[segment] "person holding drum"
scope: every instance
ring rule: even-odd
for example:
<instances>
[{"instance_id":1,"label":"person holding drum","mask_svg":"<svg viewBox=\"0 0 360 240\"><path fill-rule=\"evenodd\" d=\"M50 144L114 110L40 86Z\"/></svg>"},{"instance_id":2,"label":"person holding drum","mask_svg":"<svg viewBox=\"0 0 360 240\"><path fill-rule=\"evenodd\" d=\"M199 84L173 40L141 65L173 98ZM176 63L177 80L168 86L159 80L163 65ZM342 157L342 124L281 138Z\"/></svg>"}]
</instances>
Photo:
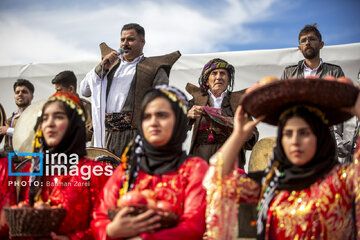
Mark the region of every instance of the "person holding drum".
<instances>
[{"instance_id":1,"label":"person holding drum","mask_svg":"<svg viewBox=\"0 0 360 240\"><path fill-rule=\"evenodd\" d=\"M328 127L348 119L353 115L360 118L360 99L359 90L352 85L335 81L328 81L320 79L299 79L273 82L247 93L242 100L242 105L236 111L234 122L234 131L222 147L210 160L210 166L204 181L208 196L207 222L208 226L207 233L208 239L232 239L236 222L232 221L236 212L236 202L246 202L258 204L257 235L258 239L352 239L360 237L360 181L359 148L357 148L354 163L339 164L336 157L336 145ZM250 136L254 128L261 121L278 126L276 143L268 166L264 171L249 173L247 177L239 174L234 165L238 151ZM257 118L255 121L249 121L247 117L248 113Z\"/></svg>"},{"instance_id":2,"label":"person holding drum","mask_svg":"<svg viewBox=\"0 0 360 240\"><path fill-rule=\"evenodd\" d=\"M19 79L14 83L13 87L14 91L14 98L15 102L18 107L17 111L13 112L12 116L8 119L7 118L6 125L4 126L0 126L0 135L6 135L4 148L12 147L12 137L14 133L14 129L16 125L17 121L20 117L23 111L31 104L33 97L34 91L35 89L33 84L29 81L25 79Z\"/></svg>"},{"instance_id":3,"label":"person holding drum","mask_svg":"<svg viewBox=\"0 0 360 240\"><path fill-rule=\"evenodd\" d=\"M179 89L165 85L160 85L146 92L142 99L139 126L139 132L134 141L129 144L122 156L122 163L116 170L105 186L101 195L99 208L94 211L94 219L91 223L96 239L120 238L127 239L202 239L205 228L205 210L206 202L205 198L206 192L202 185L202 181L208 166L205 160L187 155L182 147L187 135L187 98ZM146 191L152 193L152 200L157 201L156 206L165 200L174 214L178 215L179 219L176 225L171 227L159 230L163 226L159 223L161 216L155 214L157 210L151 206L144 212L134 216L135 208L126 205L116 214L112 221L107 218L108 209L117 206L117 201L125 195L137 191L141 193Z\"/></svg>"}]
</instances>

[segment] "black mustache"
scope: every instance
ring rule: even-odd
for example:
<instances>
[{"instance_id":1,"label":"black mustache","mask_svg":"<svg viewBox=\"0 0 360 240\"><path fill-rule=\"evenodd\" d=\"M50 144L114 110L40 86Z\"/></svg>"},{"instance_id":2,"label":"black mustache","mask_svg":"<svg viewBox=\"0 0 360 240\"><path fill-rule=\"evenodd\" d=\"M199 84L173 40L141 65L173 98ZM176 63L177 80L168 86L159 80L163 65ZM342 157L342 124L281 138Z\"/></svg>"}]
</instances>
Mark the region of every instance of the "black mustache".
<instances>
[{"instance_id":1,"label":"black mustache","mask_svg":"<svg viewBox=\"0 0 360 240\"><path fill-rule=\"evenodd\" d=\"M124 46L124 48L122 49L126 50L130 50L132 49L128 46Z\"/></svg>"}]
</instances>

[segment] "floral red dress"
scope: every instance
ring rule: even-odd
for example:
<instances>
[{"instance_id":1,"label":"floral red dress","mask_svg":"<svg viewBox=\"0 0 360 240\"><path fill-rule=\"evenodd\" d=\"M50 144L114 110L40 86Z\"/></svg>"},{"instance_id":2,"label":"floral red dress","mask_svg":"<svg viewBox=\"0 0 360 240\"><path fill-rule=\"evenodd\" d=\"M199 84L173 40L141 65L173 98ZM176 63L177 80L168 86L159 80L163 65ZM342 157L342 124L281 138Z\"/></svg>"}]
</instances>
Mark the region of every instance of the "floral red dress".
<instances>
[{"instance_id":1,"label":"floral red dress","mask_svg":"<svg viewBox=\"0 0 360 240\"><path fill-rule=\"evenodd\" d=\"M8 176L9 169L8 162L8 158L0 158L0 239L7 239L8 237L8 232L9 230L7 224L6 226L5 217L2 211L4 207L6 207L15 204L16 200L15 180L15 178L11 176ZM12 172L15 172L14 166L12 164Z\"/></svg>"},{"instance_id":2,"label":"floral red dress","mask_svg":"<svg viewBox=\"0 0 360 240\"><path fill-rule=\"evenodd\" d=\"M179 217L179 222L176 227L160 230L153 233L141 233L140 236L144 239L177 239L181 240L186 239L201 239L205 230L205 224L206 192L202 185L202 180L208 168L207 163L199 157L188 158L177 170L166 174L158 175L150 175L140 170L135 182L135 186L139 188L140 191L146 189L152 189L157 195L158 199L167 201L171 203ZM106 230L106 226L111 222L107 218L107 212L108 208L115 206L119 197L119 191L122 184L122 177L124 173L123 169L118 167L113 175L106 184L100 198L100 203L99 208L94 211L94 218L91 224L96 239L107 239Z\"/></svg>"},{"instance_id":3,"label":"floral red dress","mask_svg":"<svg viewBox=\"0 0 360 240\"><path fill-rule=\"evenodd\" d=\"M42 179L43 186L41 192L41 199L45 202L50 200L52 206L62 204L60 205L66 209L66 214L65 218L56 234L59 235L65 235L69 238L74 240L83 239L93 239L93 235L90 226L90 222L92 219L92 212L98 203L98 198L102 189L109 177L103 173L97 176L91 172L91 177L87 180L88 174L82 174L79 169L79 173L75 176L68 175L48 176L44 176ZM87 169L91 169L108 166L113 171L112 166L92 160L84 158L81 158L77 166L84 171L91 171ZM28 187L27 187L25 196L28 198ZM30 163L29 165L25 171L29 171Z\"/></svg>"},{"instance_id":4,"label":"floral red dress","mask_svg":"<svg viewBox=\"0 0 360 240\"><path fill-rule=\"evenodd\" d=\"M281 190L276 192L268 211L265 235L265 239L353 239L355 234L360 239L360 179L359 148L355 155L354 163L350 164L337 165L324 177L319 179L308 188L296 191ZM238 202L245 202L257 204L260 193L260 186L255 182L244 175L240 175L236 169L223 180L220 175L222 164L221 153L219 153L211 159L211 164L208 172L204 180L204 185L207 190L207 198L208 202L207 211L207 220L208 227L206 233L209 239L236 239L236 233L234 230L236 226L236 214L235 207ZM355 214L352 206L355 202Z\"/></svg>"}]
</instances>

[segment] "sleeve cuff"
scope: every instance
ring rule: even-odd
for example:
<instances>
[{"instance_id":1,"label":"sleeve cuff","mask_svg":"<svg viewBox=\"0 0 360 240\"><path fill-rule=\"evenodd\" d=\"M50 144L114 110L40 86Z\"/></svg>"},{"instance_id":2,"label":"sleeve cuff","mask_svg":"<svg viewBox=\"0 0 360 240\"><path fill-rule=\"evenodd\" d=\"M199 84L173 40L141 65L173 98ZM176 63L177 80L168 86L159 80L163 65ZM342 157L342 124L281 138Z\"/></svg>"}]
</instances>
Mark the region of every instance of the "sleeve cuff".
<instances>
[{"instance_id":1,"label":"sleeve cuff","mask_svg":"<svg viewBox=\"0 0 360 240\"><path fill-rule=\"evenodd\" d=\"M9 127L6 132L6 136L7 135L12 137L14 132L14 128L11 128Z\"/></svg>"}]
</instances>

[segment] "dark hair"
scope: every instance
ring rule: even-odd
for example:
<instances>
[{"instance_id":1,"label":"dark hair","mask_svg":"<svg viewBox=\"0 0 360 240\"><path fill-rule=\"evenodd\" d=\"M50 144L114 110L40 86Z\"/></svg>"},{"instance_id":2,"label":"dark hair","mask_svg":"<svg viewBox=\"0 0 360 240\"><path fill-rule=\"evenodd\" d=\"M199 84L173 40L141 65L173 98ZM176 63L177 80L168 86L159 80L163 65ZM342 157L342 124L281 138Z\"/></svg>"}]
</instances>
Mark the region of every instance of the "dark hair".
<instances>
[{"instance_id":1,"label":"dark hair","mask_svg":"<svg viewBox=\"0 0 360 240\"><path fill-rule=\"evenodd\" d=\"M321 43L322 39L322 38L321 34L317 28L317 23L315 23L311 25L309 24L304 26L304 27L300 32L298 38L299 41L300 39L300 37L307 34L311 32L314 32L317 37Z\"/></svg>"},{"instance_id":2,"label":"dark hair","mask_svg":"<svg viewBox=\"0 0 360 240\"><path fill-rule=\"evenodd\" d=\"M317 137L317 146L316 155L317 157L325 155L329 157L335 156L336 144L334 139L332 136L328 125L324 124L322 119L314 113L310 111L305 107L300 107L295 111L291 111L287 114L280 120L279 119L278 132L279 144L281 144L281 139L283 135L282 131L288 120L293 117L299 117L303 119L309 126L312 131Z\"/></svg>"},{"instance_id":3,"label":"dark hair","mask_svg":"<svg viewBox=\"0 0 360 240\"><path fill-rule=\"evenodd\" d=\"M137 33L139 35L145 38L145 31L143 27L136 23L128 23L130 24L126 24L122 27L121 32L123 32L125 30L130 30L134 29Z\"/></svg>"},{"instance_id":4,"label":"dark hair","mask_svg":"<svg viewBox=\"0 0 360 240\"><path fill-rule=\"evenodd\" d=\"M16 88L20 86L24 86L28 88L33 95L35 88L34 90L34 85L29 81L25 79L17 79L17 81L15 82L13 86L14 91L15 93Z\"/></svg>"},{"instance_id":5,"label":"dark hair","mask_svg":"<svg viewBox=\"0 0 360 240\"><path fill-rule=\"evenodd\" d=\"M67 88L71 86L73 86L76 93L77 85L77 79L73 71L62 71L54 77L55 78L51 80L52 84L59 84Z\"/></svg>"},{"instance_id":6,"label":"dark hair","mask_svg":"<svg viewBox=\"0 0 360 240\"><path fill-rule=\"evenodd\" d=\"M165 94L160 91L152 91L147 94L145 94L142 100L141 105L140 124L141 124L144 114L146 106L152 101L157 98L163 98L167 100L169 100L168 99ZM172 104L171 103L172 109L175 113L175 110Z\"/></svg>"},{"instance_id":7,"label":"dark hair","mask_svg":"<svg viewBox=\"0 0 360 240\"><path fill-rule=\"evenodd\" d=\"M71 117L71 108L62 101L58 100L55 100L51 101L47 101L42 108L41 114L42 113L40 121L42 124L43 120L42 118L46 108L51 104L55 102L59 103L60 104L60 108L65 112L68 119L72 118Z\"/></svg>"}]
</instances>

